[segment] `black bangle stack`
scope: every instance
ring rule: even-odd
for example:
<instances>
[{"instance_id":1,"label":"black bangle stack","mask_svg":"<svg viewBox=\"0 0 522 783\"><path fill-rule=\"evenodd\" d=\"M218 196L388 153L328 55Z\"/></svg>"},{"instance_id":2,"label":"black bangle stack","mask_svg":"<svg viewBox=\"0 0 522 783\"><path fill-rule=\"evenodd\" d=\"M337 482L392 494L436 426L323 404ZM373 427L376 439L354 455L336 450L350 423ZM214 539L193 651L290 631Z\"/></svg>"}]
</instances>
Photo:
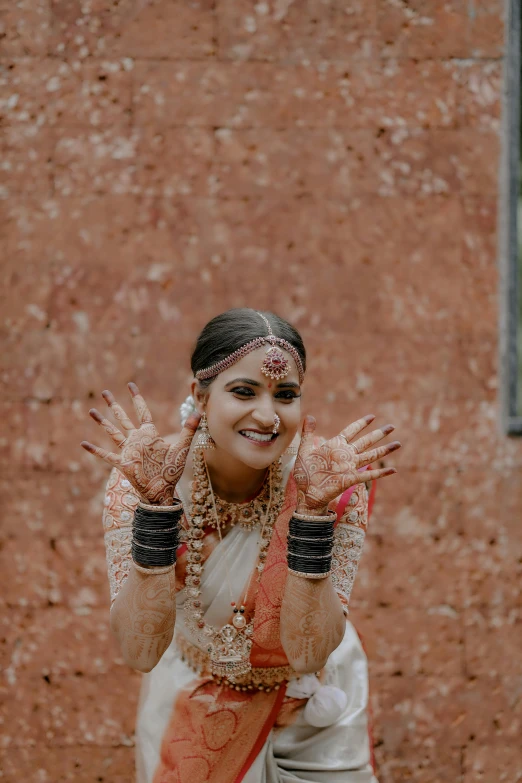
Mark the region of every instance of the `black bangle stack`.
<instances>
[{"instance_id":1,"label":"black bangle stack","mask_svg":"<svg viewBox=\"0 0 522 783\"><path fill-rule=\"evenodd\" d=\"M287 560L289 571L297 576L319 579L327 577L331 569L333 542L333 533L336 514L332 513L327 516L321 517L307 517L303 515L295 515L291 518L289 527Z\"/></svg>"},{"instance_id":2,"label":"black bangle stack","mask_svg":"<svg viewBox=\"0 0 522 783\"><path fill-rule=\"evenodd\" d=\"M174 500L174 506L160 506L156 507L142 503L137 506L134 516L133 527L133 535L131 551L133 560L139 567L161 567L174 565L176 561L176 552L179 542L179 521L182 515L183 511L180 501Z\"/></svg>"}]
</instances>

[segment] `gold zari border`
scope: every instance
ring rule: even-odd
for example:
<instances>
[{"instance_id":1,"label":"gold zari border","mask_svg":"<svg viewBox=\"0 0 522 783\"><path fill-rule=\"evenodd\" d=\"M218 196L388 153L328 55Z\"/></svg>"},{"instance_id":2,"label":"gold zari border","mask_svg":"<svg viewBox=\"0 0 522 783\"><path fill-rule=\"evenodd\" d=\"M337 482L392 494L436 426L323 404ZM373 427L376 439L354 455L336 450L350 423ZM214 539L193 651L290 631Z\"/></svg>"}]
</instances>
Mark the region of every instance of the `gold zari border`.
<instances>
[{"instance_id":1,"label":"gold zari border","mask_svg":"<svg viewBox=\"0 0 522 783\"><path fill-rule=\"evenodd\" d=\"M182 634L176 634L175 643L183 661L187 663L192 670L201 675L211 676L216 682L241 691L249 691L256 690L269 692L273 690L278 690L282 684L300 676L291 666L267 667L253 667L248 673L237 678L233 683L225 679L212 674L210 670L209 657L206 653L190 642Z\"/></svg>"}]
</instances>

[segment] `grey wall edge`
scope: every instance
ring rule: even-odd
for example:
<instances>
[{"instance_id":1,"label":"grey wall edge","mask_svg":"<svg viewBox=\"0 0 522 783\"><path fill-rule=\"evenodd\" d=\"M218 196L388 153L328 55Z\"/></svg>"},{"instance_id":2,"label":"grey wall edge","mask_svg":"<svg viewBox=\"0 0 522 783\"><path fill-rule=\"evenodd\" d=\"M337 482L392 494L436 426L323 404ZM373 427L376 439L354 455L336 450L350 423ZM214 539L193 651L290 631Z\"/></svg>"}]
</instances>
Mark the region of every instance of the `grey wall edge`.
<instances>
[{"instance_id":1,"label":"grey wall edge","mask_svg":"<svg viewBox=\"0 0 522 783\"><path fill-rule=\"evenodd\" d=\"M517 204L519 189L520 99L520 47L521 21L520 0L506 0L505 54L504 63L502 105L502 132L498 226L499 250L499 349L501 426L504 433L511 435L522 435L522 411L517 411L518 361L522 346L517 346L517 333L520 291L519 286L517 224Z\"/></svg>"}]
</instances>

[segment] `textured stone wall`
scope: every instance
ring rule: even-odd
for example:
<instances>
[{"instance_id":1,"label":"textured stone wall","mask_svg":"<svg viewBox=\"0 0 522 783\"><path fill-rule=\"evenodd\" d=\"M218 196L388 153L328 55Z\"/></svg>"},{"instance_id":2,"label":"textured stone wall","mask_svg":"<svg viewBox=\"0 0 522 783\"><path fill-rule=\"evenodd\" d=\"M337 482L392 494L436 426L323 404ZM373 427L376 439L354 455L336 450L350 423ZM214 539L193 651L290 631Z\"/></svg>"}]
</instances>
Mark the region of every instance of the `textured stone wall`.
<instances>
[{"instance_id":1,"label":"textured stone wall","mask_svg":"<svg viewBox=\"0 0 522 783\"><path fill-rule=\"evenodd\" d=\"M189 351L198 329L213 315L234 305L273 309L297 323L311 353L306 405L327 435L367 411L395 424L404 449L394 460L401 473L382 483L353 600L352 619L364 636L371 664L375 746L381 783L476 783L521 780L520 737L522 715L521 620L518 597L522 552L520 527L522 444L498 432L496 224L503 25L501 0L200 0L20 0L0 3L2 155L1 438L3 524L1 534L2 780L128 783L132 778L134 717L140 676L126 668L108 629L108 594L100 518L106 469L78 447L81 439L101 440L87 413L106 387L126 401L125 383L133 378L145 393L162 432L176 431L179 404L187 393Z\"/></svg>"}]
</instances>

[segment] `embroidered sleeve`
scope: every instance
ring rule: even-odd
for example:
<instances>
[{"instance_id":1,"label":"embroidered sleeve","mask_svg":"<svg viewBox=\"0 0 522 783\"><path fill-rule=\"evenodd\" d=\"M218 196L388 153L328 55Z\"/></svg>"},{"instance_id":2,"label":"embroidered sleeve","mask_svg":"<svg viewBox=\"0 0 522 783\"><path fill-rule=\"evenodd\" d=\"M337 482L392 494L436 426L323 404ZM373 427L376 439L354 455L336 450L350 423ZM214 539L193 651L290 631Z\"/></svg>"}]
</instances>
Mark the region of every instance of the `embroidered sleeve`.
<instances>
[{"instance_id":1,"label":"embroidered sleeve","mask_svg":"<svg viewBox=\"0 0 522 783\"><path fill-rule=\"evenodd\" d=\"M128 480L119 472L117 468L113 468L107 482L102 519L103 523L111 601L112 605L123 583L129 575L131 565L132 521L139 499L136 492Z\"/></svg>"},{"instance_id":2,"label":"embroidered sleeve","mask_svg":"<svg viewBox=\"0 0 522 783\"><path fill-rule=\"evenodd\" d=\"M346 614L358 566L362 553L368 521L368 491L365 484L359 484L353 491L343 512L335 528L331 580L346 610Z\"/></svg>"}]
</instances>

